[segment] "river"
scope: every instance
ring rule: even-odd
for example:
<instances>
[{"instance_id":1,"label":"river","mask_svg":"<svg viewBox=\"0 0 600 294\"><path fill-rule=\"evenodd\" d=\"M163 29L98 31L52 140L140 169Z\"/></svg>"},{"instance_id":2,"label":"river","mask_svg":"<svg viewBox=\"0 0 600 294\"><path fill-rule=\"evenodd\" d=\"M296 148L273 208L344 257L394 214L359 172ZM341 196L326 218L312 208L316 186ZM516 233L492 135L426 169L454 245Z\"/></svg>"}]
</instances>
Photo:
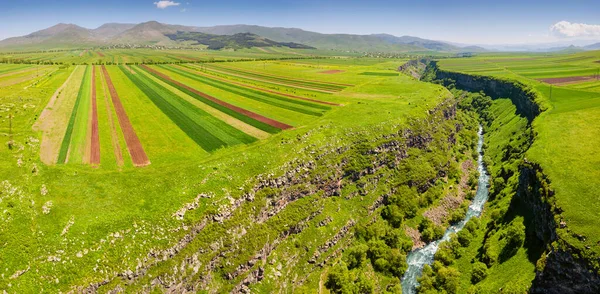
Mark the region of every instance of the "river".
<instances>
[{"instance_id":1,"label":"river","mask_svg":"<svg viewBox=\"0 0 600 294\"><path fill-rule=\"evenodd\" d=\"M468 221L473 217L479 217L488 198L488 189L489 177L483 163L483 141L484 139L482 127L480 126L478 134L478 143L477 147L478 157L477 163L479 172L478 187L476 194L469 207L464 219L458 223L449 227L446 231L441 239L432 242L420 249L415 250L408 254L407 258L408 268L402 280L402 293L407 294L414 294L418 285L417 279L421 276L424 265L433 263L435 253L438 250L439 244L450 239L451 234L456 233L461 230Z\"/></svg>"}]
</instances>

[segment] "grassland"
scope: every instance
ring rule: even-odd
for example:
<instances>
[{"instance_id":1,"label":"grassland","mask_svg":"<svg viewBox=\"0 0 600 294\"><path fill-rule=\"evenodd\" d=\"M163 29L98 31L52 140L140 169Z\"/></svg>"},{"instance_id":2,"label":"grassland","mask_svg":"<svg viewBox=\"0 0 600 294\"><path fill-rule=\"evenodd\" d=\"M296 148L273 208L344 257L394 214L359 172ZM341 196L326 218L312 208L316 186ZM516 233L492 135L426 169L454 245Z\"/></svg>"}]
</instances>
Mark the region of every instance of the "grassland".
<instances>
[{"instance_id":1,"label":"grassland","mask_svg":"<svg viewBox=\"0 0 600 294\"><path fill-rule=\"evenodd\" d=\"M600 233L596 225L596 216L600 210L596 193L600 188L596 147L600 145L600 134L594 121L600 114L600 81L588 81L582 84L575 83L552 85L538 81L538 79L551 77L556 78L598 74L600 54L596 51L568 55L515 57L481 57L440 61L441 68L481 75L501 76L521 81L534 87L543 98L552 107L533 122L533 128L538 133L532 147L527 153L527 158L539 163L552 182L552 187L555 191L557 204L564 211L562 215L571 233L563 232L563 237L593 256L600 256ZM574 236L580 234L586 237L584 242Z\"/></svg>"},{"instance_id":2,"label":"grassland","mask_svg":"<svg viewBox=\"0 0 600 294\"><path fill-rule=\"evenodd\" d=\"M301 253L303 261L378 197L375 193L366 198L321 197L318 193L285 206L271 219L262 224L249 222L265 205L268 198L260 196L254 201L242 201L240 210L222 225L217 222L212 223L174 258L162 262L147 258L149 252L158 252L175 244L206 218L218 215L239 199L259 181L258 175L279 175L300 162L307 162L319 153L342 148L354 140L396 132L412 118L423 117L449 94L438 86L424 84L404 76L358 76L360 72L381 70L403 61L370 61L368 65L358 65L350 59L323 65L344 70L343 74L321 76L322 69L291 65L290 72L275 70L266 73L292 80L296 71L305 70L302 79L356 85L331 94L302 89L294 90L294 85L271 87L264 83L200 72L192 67L170 65L160 66L106 66L106 73L97 65L95 73L90 66L53 67L57 72L26 90L20 85L0 90L13 106L13 149L2 148L2 211L1 239L6 241L0 254L7 278L0 279L0 288L19 292L66 291L107 280L101 291L119 285L133 291L145 288L150 279L147 274L128 286L117 275L142 263L152 275L166 273L176 264L207 248L244 224L247 239L239 245L244 248L226 269L245 263L251 254L285 230L313 215L307 224L310 228L285 240L273 255L284 261L291 252ZM31 127L61 84L65 86L51 108L50 117L60 129L57 133L62 141L81 88L84 93L91 93L94 80L97 103L101 164L96 167L78 164L48 165L40 161L40 140L47 136ZM252 126L241 117L201 101L198 94L148 70L156 71L190 88L267 117L290 124L293 128L269 133ZM130 155L110 87L114 89L131 124L152 164L143 168L136 168ZM206 136L193 132L200 130L199 125L216 137L222 136L238 142L218 148L207 147ZM2 147L9 141L6 115L3 111L0 130ZM216 289L230 289L235 285L216 274L212 285ZM277 280L270 279L259 289L282 289ZM83 99L77 109L83 113L90 109L89 99ZM332 105L294 98L273 92L328 102ZM304 271L290 264L283 267L291 274ZM190 203L197 203L181 217L176 213ZM319 285L319 276L312 275L305 285ZM76 114L71 145L77 135L79 121ZM296 242L309 244L311 252L295 247ZM333 216L330 226L320 226L318 222ZM198 257L207 262L215 255L207 254ZM284 69L286 65L273 63L274 67ZM224 247L215 252L228 252ZM197 274L211 273L203 269ZM19 96L32 97L21 101ZM25 103L36 107L24 108Z\"/></svg>"},{"instance_id":3,"label":"grassland","mask_svg":"<svg viewBox=\"0 0 600 294\"><path fill-rule=\"evenodd\" d=\"M403 226L417 227L425 210L440 203L440 197L457 185L457 163L469 156L467 148L453 147L443 130L456 130L455 123L468 121L471 132L475 119L459 113L455 121L429 123L442 102L452 98L446 88L417 81L395 70L406 60L362 58L275 60L298 55L281 48L227 52L134 49L86 50L13 54L23 59L66 63L110 63L104 66L46 66L48 74L0 88L3 99L0 112L0 176L0 240L5 240L0 255L4 273L0 286L9 292L108 291L120 288L126 292L174 290L190 289L231 292L262 272L262 279L249 282L250 289L257 292L324 291L328 275L349 258L340 252L368 241L354 237L356 226L387 240L382 250L400 260L409 242ZM598 135L594 123L600 98L593 81L551 87L536 79L593 73L597 52L570 56L485 56L440 61L441 68L517 79L535 87L552 107L532 123L537 137L525 157L540 163L550 178L569 230L587 237L584 242L565 236L583 248L600 240L593 222L597 211L594 191L599 189L595 153ZM400 228L389 225L390 220L382 218L382 200L401 182L434 175L432 191L419 194L419 210ZM494 264L480 286L483 291L494 291L519 269L515 290L526 290L535 272L529 247L522 246L504 262ZM514 108L508 100L496 100L491 108L497 121L488 128L489 161L502 161L506 137L516 137L527 125L525 120L514 116ZM384 152L393 138L405 136L406 127L435 134L429 151L413 148L400 160ZM92 92L96 95L100 165L78 165L80 150L87 150ZM467 257L478 253L483 241L498 249L504 246L505 227L488 234L477 235L454 264L469 273L473 265ZM369 279L377 292L396 285L398 273L386 274L370 262L351 272L353 283ZM71 119L73 124L67 164L56 164ZM142 165L131 151L132 131L151 165ZM1 64L0 74L31 70L31 65ZM194 62L250 58L268 58L273 60L203 64ZM480 227L482 231L498 220L486 212ZM513 216L506 224L527 224L524 214ZM461 290L469 290L469 275L460 276ZM507 205L508 197L499 199L490 212ZM376 159L384 162L380 171L370 167ZM437 167L451 175L437 179ZM469 145L469 137L460 135L459 144ZM13 114L12 129L8 129L8 114ZM141 64L144 60L166 64ZM502 173L502 165L493 170Z\"/></svg>"}]
</instances>

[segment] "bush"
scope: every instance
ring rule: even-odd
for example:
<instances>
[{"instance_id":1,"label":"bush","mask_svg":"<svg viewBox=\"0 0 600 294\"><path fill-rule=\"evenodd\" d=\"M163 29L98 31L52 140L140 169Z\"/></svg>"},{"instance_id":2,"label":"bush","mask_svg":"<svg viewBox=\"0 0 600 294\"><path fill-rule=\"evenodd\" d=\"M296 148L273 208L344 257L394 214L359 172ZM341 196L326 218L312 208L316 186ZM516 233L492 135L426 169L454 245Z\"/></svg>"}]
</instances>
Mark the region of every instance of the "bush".
<instances>
[{"instance_id":1,"label":"bush","mask_svg":"<svg viewBox=\"0 0 600 294\"><path fill-rule=\"evenodd\" d=\"M339 264L331 269L328 275L327 280L325 284L326 288L330 290L333 293L352 293L352 288L353 284L348 271L344 264Z\"/></svg>"},{"instance_id":2,"label":"bush","mask_svg":"<svg viewBox=\"0 0 600 294\"><path fill-rule=\"evenodd\" d=\"M444 267L439 269L437 273L436 280L436 285L439 290L444 290L448 293L457 293L459 285L459 280L460 274L458 270L454 268L450 267Z\"/></svg>"},{"instance_id":3,"label":"bush","mask_svg":"<svg viewBox=\"0 0 600 294\"><path fill-rule=\"evenodd\" d=\"M368 246L364 244L360 244L352 247L347 250L346 258L346 262L349 269L360 267L363 265L367 257L367 252L369 248Z\"/></svg>"},{"instance_id":4,"label":"bush","mask_svg":"<svg viewBox=\"0 0 600 294\"><path fill-rule=\"evenodd\" d=\"M372 280L364 276L364 274L361 274L355 282L355 286L356 292L354 293L362 294L366 294L373 293L374 291L374 285Z\"/></svg>"},{"instance_id":5,"label":"bush","mask_svg":"<svg viewBox=\"0 0 600 294\"><path fill-rule=\"evenodd\" d=\"M473 236L469 230L465 229L463 229L457 233L457 240L461 245L463 247L467 247L469 246L471 241L473 238Z\"/></svg>"},{"instance_id":6,"label":"bush","mask_svg":"<svg viewBox=\"0 0 600 294\"><path fill-rule=\"evenodd\" d=\"M487 265L481 262L476 262L473 267L473 269L471 275L471 281L474 285L475 284L481 281L486 278L488 273L487 272L488 270Z\"/></svg>"}]
</instances>

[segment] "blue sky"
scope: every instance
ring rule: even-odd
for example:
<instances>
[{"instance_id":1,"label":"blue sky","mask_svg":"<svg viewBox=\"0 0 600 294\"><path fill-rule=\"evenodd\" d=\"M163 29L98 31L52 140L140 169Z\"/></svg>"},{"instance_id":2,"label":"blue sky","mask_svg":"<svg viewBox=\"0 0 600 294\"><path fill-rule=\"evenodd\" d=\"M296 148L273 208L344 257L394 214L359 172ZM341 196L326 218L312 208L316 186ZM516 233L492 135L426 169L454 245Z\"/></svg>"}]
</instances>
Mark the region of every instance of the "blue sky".
<instances>
[{"instance_id":1,"label":"blue sky","mask_svg":"<svg viewBox=\"0 0 600 294\"><path fill-rule=\"evenodd\" d=\"M326 1L308 0L255 1L233 0L204 1L196 0L173 0L177 4L162 9L157 7L158 0L119 0L87 1L59 0L55 1L39 0L3 0L0 12L0 39L22 35L60 23L73 23L89 28L94 28L108 22L137 23L152 20L167 23L200 26L209 26L223 24L252 24L270 26L294 27L325 33L354 33L358 34L387 33L400 36L405 35L470 44L535 43L577 38L600 39L600 1L575 0L549 1L504 1L422 0L403 1L373 0L369 1L341 0ZM557 27L558 31L551 32L549 27L561 21L568 21Z\"/></svg>"}]
</instances>

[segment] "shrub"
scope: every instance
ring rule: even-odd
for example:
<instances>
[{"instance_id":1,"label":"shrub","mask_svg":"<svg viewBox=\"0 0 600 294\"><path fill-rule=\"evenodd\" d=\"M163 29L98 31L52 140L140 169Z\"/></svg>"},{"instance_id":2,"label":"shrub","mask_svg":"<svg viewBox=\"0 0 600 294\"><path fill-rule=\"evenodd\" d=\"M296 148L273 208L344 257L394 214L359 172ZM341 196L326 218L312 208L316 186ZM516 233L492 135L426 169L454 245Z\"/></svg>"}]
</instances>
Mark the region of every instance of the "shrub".
<instances>
[{"instance_id":1,"label":"shrub","mask_svg":"<svg viewBox=\"0 0 600 294\"><path fill-rule=\"evenodd\" d=\"M476 262L473 267L473 269L471 275L471 281L474 285L475 284L481 281L487 277L488 271L487 265L481 262Z\"/></svg>"},{"instance_id":2,"label":"shrub","mask_svg":"<svg viewBox=\"0 0 600 294\"><path fill-rule=\"evenodd\" d=\"M457 293L459 285L459 280L460 274L457 269L450 267L444 267L439 269L437 273L436 280L437 288L440 290L444 290L448 293Z\"/></svg>"},{"instance_id":3,"label":"shrub","mask_svg":"<svg viewBox=\"0 0 600 294\"><path fill-rule=\"evenodd\" d=\"M332 293L351 293L353 284L348 271L344 264L339 264L331 269L328 275L325 285Z\"/></svg>"},{"instance_id":4,"label":"shrub","mask_svg":"<svg viewBox=\"0 0 600 294\"><path fill-rule=\"evenodd\" d=\"M359 267L363 265L367 257L367 252L369 248L368 246L364 244L360 244L352 247L347 250L346 259L347 266L350 270L351 269Z\"/></svg>"}]
</instances>

